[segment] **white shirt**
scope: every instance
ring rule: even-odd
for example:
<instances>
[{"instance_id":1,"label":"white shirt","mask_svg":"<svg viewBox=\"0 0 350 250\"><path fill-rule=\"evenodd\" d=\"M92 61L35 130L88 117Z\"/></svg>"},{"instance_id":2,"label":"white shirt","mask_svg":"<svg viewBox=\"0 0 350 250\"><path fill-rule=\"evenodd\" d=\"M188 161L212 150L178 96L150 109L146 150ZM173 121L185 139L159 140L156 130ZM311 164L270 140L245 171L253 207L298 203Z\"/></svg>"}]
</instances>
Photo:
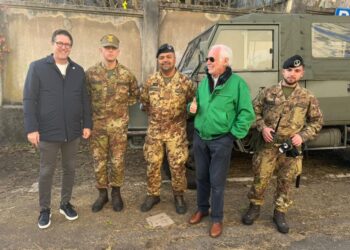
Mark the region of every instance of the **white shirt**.
<instances>
[{"instance_id":1,"label":"white shirt","mask_svg":"<svg viewBox=\"0 0 350 250\"><path fill-rule=\"evenodd\" d=\"M213 76L214 86L213 88L215 88L217 84L219 78L214 78Z\"/></svg>"},{"instance_id":2,"label":"white shirt","mask_svg":"<svg viewBox=\"0 0 350 250\"><path fill-rule=\"evenodd\" d=\"M66 71L68 66L68 62L65 64L57 64L56 62L57 67L58 67L62 75L65 76L66 75Z\"/></svg>"}]
</instances>

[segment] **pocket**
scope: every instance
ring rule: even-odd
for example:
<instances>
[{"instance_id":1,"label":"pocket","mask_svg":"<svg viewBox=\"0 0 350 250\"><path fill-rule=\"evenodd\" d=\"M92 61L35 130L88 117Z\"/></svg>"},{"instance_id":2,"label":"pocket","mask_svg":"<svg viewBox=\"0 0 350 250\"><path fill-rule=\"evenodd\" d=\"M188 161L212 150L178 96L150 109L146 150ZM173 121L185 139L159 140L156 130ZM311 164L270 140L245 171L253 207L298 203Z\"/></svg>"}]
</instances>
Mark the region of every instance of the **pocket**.
<instances>
[{"instance_id":1,"label":"pocket","mask_svg":"<svg viewBox=\"0 0 350 250\"><path fill-rule=\"evenodd\" d=\"M177 113L174 115L178 115L178 113L184 112L184 110L186 106L186 96L184 91L180 88L175 88L172 93L171 104L172 109Z\"/></svg>"},{"instance_id":2,"label":"pocket","mask_svg":"<svg viewBox=\"0 0 350 250\"><path fill-rule=\"evenodd\" d=\"M208 119L209 121L211 120L211 122L208 122L208 128L213 128L209 130L211 130L211 134L221 134L224 132L230 131L229 130L229 124L228 117L227 113L226 113L222 111L218 111L217 113L213 113L211 119Z\"/></svg>"},{"instance_id":3,"label":"pocket","mask_svg":"<svg viewBox=\"0 0 350 250\"><path fill-rule=\"evenodd\" d=\"M292 120L292 124L297 128L301 128L304 124L305 122L307 109L307 105L305 104L295 104L297 105L293 108L292 117L291 115Z\"/></svg>"},{"instance_id":4,"label":"pocket","mask_svg":"<svg viewBox=\"0 0 350 250\"><path fill-rule=\"evenodd\" d=\"M126 103L128 101L129 91L129 87L128 83L124 82L117 82L116 88L115 90L116 94L115 96L115 100L120 103Z\"/></svg>"},{"instance_id":5,"label":"pocket","mask_svg":"<svg viewBox=\"0 0 350 250\"><path fill-rule=\"evenodd\" d=\"M157 107L159 103L160 97L159 98L160 93L158 89L153 89L155 88L151 89L150 88L149 93L150 105L153 107Z\"/></svg>"}]
</instances>

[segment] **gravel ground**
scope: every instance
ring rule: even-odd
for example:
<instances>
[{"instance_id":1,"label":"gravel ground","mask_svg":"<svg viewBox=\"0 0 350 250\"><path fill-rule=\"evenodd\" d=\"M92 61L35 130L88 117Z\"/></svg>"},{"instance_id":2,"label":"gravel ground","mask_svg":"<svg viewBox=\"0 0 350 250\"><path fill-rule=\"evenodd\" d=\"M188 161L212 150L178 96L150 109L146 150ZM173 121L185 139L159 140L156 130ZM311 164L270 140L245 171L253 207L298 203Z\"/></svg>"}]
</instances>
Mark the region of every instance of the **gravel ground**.
<instances>
[{"instance_id":1,"label":"gravel ground","mask_svg":"<svg viewBox=\"0 0 350 250\"><path fill-rule=\"evenodd\" d=\"M38 207L37 178L38 174L38 152L26 144L0 145L0 239L1 249L350 249L350 165L342 160L338 152L311 152L304 162L304 170L300 188L294 191L295 204L290 210L287 216L291 229L289 234L283 235L277 232L272 221L272 199L275 183L271 185L266 196L266 201L259 219L253 226L241 225L240 218L248 204L246 194L252 181L241 177L251 177L250 163L251 155L234 153L225 195L224 233L217 239L212 239L207 235L211 222L207 219L197 225L191 226L186 222L195 208L196 194L195 190L187 190L186 195L189 211L184 215L177 215L174 209L170 183L166 179L162 186L161 203L147 213L140 213L139 207L145 197L146 187L146 166L141 149L128 149L127 156L125 185L122 190L126 208L120 213L113 212L110 203L98 214L92 214L90 207L96 196L91 159L85 143L80 148L76 177L76 182L72 203L76 206L79 213L79 220L72 222L67 221L58 211L61 171L58 163L54 183L52 206L53 217L51 226L45 230L41 230L37 227ZM163 228L151 228L145 218L165 212L174 221L173 225Z\"/></svg>"}]
</instances>

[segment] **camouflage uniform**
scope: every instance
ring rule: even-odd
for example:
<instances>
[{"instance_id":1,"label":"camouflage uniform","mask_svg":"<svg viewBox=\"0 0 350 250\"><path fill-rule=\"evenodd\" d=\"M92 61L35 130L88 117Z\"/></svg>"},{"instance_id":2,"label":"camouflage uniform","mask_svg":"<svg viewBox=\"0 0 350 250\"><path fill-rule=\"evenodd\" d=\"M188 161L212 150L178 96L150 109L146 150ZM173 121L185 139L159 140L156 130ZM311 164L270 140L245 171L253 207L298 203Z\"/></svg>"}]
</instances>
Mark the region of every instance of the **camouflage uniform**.
<instances>
[{"instance_id":1,"label":"camouflage uniform","mask_svg":"<svg viewBox=\"0 0 350 250\"><path fill-rule=\"evenodd\" d=\"M288 208L292 203L290 196L290 188L294 181L296 176L301 173L302 156L292 157L288 157L277 150L280 144L295 134L299 134L302 138L303 142L314 138L321 129L323 122L323 117L319 107L318 100L309 91L298 84L290 96L286 99L283 93L281 84L263 90L254 101L254 109L256 114L257 124L257 130L262 131L266 126L275 129L280 118L279 126L273 142L264 144L261 149L257 151L253 158L253 164L254 180L253 185L247 196L254 205L262 205L264 200L264 193L275 170L277 171L277 187L275 197L275 205L277 210L281 212L286 212Z\"/></svg>"},{"instance_id":2,"label":"camouflage uniform","mask_svg":"<svg viewBox=\"0 0 350 250\"><path fill-rule=\"evenodd\" d=\"M159 71L149 78L142 89L140 99L142 104L148 115L148 126L147 135L144 147L144 156L148 164L147 169L148 184L147 195L160 196L161 174L161 166L163 161L164 147L167 152L172 178L172 187L175 195L182 194L186 188L187 184L185 173L185 164L188 158L188 144L186 132L186 120L187 116L186 107L187 103L194 97L195 89L191 81L184 75L177 71L169 83L165 83L163 77Z\"/></svg>"},{"instance_id":3,"label":"camouflage uniform","mask_svg":"<svg viewBox=\"0 0 350 250\"><path fill-rule=\"evenodd\" d=\"M106 69L101 62L94 66L88 69L86 73L89 93L91 97L94 128L91 135L90 146L92 152L95 175L97 183L96 188L119 187L123 184L124 176L124 159L127 143L127 133L129 116L128 111L128 106L136 103L139 93L136 77L126 67L118 63L114 69L110 70ZM112 165L110 172L110 178L108 178L107 162L109 153Z\"/></svg>"}]
</instances>

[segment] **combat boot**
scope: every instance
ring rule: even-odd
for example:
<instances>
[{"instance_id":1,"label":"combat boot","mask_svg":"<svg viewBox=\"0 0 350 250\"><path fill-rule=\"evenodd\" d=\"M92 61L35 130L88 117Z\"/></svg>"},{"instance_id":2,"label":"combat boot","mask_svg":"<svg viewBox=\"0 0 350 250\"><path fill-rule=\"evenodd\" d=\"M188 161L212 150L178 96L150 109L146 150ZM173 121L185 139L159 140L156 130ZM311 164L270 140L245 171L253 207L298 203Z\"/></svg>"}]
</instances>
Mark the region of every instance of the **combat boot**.
<instances>
[{"instance_id":1,"label":"combat boot","mask_svg":"<svg viewBox=\"0 0 350 250\"><path fill-rule=\"evenodd\" d=\"M103 189L98 189L99 193L99 195L95 202L93 203L92 208L92 212L97 212L101 210L108 201L108 193L106 188L101 188Z\"/></svg>"},{"instance_id":2,"label":"combat boot","mask_svg":"<svg viewBox=\"0 0 350 250\"><path fill-rule=\"evenodd\" d=\"M187 206L184 200L183 195L174 195L174 202L176 210L177 213L180 214L185 214L187 211Z\"/></svg>"},{"instance_id":3,"label":"combat boot","mask_svg":"<svg viewBox=\"0 0 350 250\"><path fill-rule=\"evenodd\" d=\"M257 218L259 217L260 213L260 205L256 205L252 203L251 202L248 210L244 216L242 218L242 223L246 225L252 225Z\"/></svg>"},{"instance_id":4,"label":"combat boot","mask_svg":"<svg viewBox=\"0 0 350 250\"><path fill-rule=\"evenodd\" d=\"M146 212L152 209L154 205L158 204L160 202L160 198L159 196L147 195L145 200L143 204L141 205L141 209L140 207L141 212Z\"/></svg>"},{"instance_id":5,"label":"combat boot","mask_svg":"<svg viewBox=\"0 0 350 250\"><path fill-rule=\"evenodd\" d=\"M123 208L123 201L120 192L120 187L112 187L111 195L113 210L116 211L121 211Z\"/></svg>"},{"instance_id":6,"label":"combat boot","mask_svg":"<svg viewBox=\"0 0 350 250\"><path fill-rule=\"evenodd\" d=\"M285 234L289 232L289 227L285 219L285 213L279 211L275 209L274 212L273 220L276 225L279 232Z\"/></svg>"}]
</instances>

